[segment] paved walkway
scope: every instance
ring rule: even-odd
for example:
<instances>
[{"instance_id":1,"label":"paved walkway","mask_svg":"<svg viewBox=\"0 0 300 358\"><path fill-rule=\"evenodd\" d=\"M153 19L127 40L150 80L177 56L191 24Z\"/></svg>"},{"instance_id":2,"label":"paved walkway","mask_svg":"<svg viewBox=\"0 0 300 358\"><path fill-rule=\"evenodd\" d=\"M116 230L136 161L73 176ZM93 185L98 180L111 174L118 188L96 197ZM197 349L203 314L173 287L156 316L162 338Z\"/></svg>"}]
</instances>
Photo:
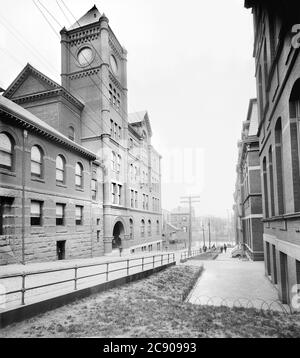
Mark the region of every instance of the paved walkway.
<instances>
[{"instance_id":1,"label":"paved walkway","mask_svg":"<svg viewBox=\"0 0 300 358\"><path fill-rule=\"evenodd\" d=\"M204 271L188 298L188 301L195 304L206 304L220 306L220 305L249 307L282 310L282 306L279 301L277 291L274 287L264 275L264 262L258 262L246 261L235 258L231 258L229 249L227 253L220 254L216 260L210 261L197 261L193 260L188 262L189 265L204 266Z\"/></svg>"}]
</instances>

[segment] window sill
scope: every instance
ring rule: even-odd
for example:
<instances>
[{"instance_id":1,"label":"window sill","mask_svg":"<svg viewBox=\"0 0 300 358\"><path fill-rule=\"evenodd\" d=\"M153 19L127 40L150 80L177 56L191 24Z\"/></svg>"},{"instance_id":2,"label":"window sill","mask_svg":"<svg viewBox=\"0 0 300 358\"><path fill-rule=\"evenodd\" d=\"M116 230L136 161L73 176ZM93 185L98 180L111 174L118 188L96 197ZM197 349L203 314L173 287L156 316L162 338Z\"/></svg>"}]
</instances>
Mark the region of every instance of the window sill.
<instances>
[{"instance_id":1,"label":"window sill","mask_svg":"<svg viewBox=\"0 0 300 358\"><path fill-rule=\"evenodd\" d=\"M16 172L8 170L9 169L0 168L0 173L3 174L16 177Z\"/></svg>"},{"instance_id":2,"label":"window sill","mask_svg":"<svg viewBox=\"0 0 300 358\"><path fill-rule=\"evenodd\" d=\"M45 180L41 178L35 177L31 177L31 180L37 182L45 183Z\"/></svg>"},{"instance_id":3,"label":"window sill","mask_svg":"<svg viewBox=\"0 0 300 358\"><path fill-rule=\"evenodd\" d=\"M56 182L56 186L64 188L68 188L67 187L66 185L62 183Z\"/></svg>"},{"instance_id":4,"label":"window sill","mask_svg":"<svg viewBox=\"0 0 300 358\"><path fill-rule=\"evenodd\" d=\"M80 187L76 187L76 191L84 192L84 189Z\"/></svg>"},{"instance_id":5,"label":"window sill","mask_svg":"<svg viewBox=\"0 0 300 358\"><path fill-rule=\"evenodd\" d=\"M57 226L56 228L56 232L59 233L66 233L69 231L67 229L62 226L61 227Z\"/></svg>"}]
</instances>

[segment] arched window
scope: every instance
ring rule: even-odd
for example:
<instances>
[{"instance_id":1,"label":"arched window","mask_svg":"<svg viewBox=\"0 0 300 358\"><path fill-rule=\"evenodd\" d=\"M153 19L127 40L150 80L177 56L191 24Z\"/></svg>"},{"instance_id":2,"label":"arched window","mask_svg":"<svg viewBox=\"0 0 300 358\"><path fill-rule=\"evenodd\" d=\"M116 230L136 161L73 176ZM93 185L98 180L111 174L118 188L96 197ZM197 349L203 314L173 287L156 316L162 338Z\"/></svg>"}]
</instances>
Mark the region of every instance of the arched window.
<instances>
[{"instance_id":1,"label":"arched window","mask_svg":"<svg viewBox=\"0 0 300 358\"><path fill-rule=\"evenodd\" d=\"M13 142L10 137L5 133L0 133L0 167L11 170L13 166L13 148L14 146Z\"/></svg>"},{"instance_id":2,"label":"arched window","mask_svg":"<svg viewBox=\"0 0 300 358\"><path fill-rule=\"evenodd\" d=\"M141 221L141 237L144 237L145 235L145 222L143 218Z\"/></svg>"},{"instance_id":3,"label":"arched window","mask_svg":"<svg viewBox=\"0 0 300 358\"><path fill-rule=\"evenodd\" d=\"M299 133L300 107L300 78L295 83L292 90L289 101L290 130L291 148L292 170L294 202L294 212L300 212L300 182L299 178L300 174L299 161L299 146L298 142L299 138Z\"/></svg>"},{"instance_id":4,"label":"arched window","mask_svg":"<svg viewBox=\"0 0 300 358\"><path fill-rule=\"evenodd\" d=\"M117 172L120 173L121 169L121 157L119 154L117 157Z\"/></svg>"},{"instance_id":5,"label":"arched window","mask_svg":"<svg viewBox=\"0 0 300 358\"><path fill-rule=\"evenodd\" d=\"M268 195L268 183L267 166L266 157L264 157L263 162L263 175L264 193L264 201L265 217L268 218L269 216L269 212Z\"/></svg>"},{"instance_id":6,"label":"arched window","mask_svg":"<svg viewBox=\"0 0 300 358\"><path fill-rule=\"evenodd\" d=\"M62 155L58 155L56 159L56 181L60 183L64 183L65 181L65 160L63 156Z\"/></svg>"},{"instance_id":7,"label":"arched window","mask_svg":"<svg viewBox=\"0 0 300 358\"><path fill-rule=\"evenodd\" d=\"M73 141L75 141L75 131L73 127L71 126L69 126L68 131L68 138Z\"/></svg>"},{"instance_id":8,"label":"arched window","mask_svg":"<svg viewBox=\"0 0 300 358\"><path fill-rule=\"evenodd\" d=\"M282 215L284 212L284 200L283 179L283 175L282 154L282 127L281 120L280 117L277 121L275 128L275 145L276 161L276 165L277 187L278 209L278 215Z\"/></svg>"},{"instance_id":9,"label":"arched window","mask_svg":"<svg viewBox=\"0 0 300 358\"><path fill-rule=\"evenodd\" d=\"M76 187L78 187L82 188L83 186L83 167L81 163L76 163L75 170L75 181Z\"/></svg>"},{"instance_id":10,"label":"arched window","mask_svg":"<svg viewBox=\"0 0 300 358\"><path fill-rule=\"evenodd\" d=\"M133 239L133 220L131 219L129 219L130 233L130 239Z\"/></svg>"},{"instance_id":11,"label":"arched window","mask_svg":"<svg viewBox=\"0 0 300 358\"><path fill-rule=\"evenodd\" d=\"M156 221L157 231L157 235L161 234L160 233L160 224L159 220Z\"/></svg>"},{"instance_id":12,"label":"arched window","mask_svg":"<svg viewBox=\"0 0 300 358\"><path fill-rule=\"evenodd\" d=\"M31 175L35 177L42 177L43 161L43 154L41 149L37 146L33 146L31 149Z\"/></svg>"},{"instance_id":13,"label":"arched window","mask_svg":"<svg viewBox=\"0 0 300 358\"><path fill-rule=\"evenodd\" d=\"M272 217L275 216L275 212L274 197L274 185L273 168L273 161L272 146L270 146L269 151L269 169L270 185L271 203L271 215Z\"/></svg>"},{"instance_id":14,"label":"arched window","mask_svg":"<svg viewBox=\"0 0 300 358\"><path fill-rule=\"evenodd\" d=\"M261 122L263 118L263 110L264 106L263 97L263 86L262 75L262 71L261 66L259 66L258 79L258 99L260 111L259 112L259 117Z\"/></svg>"},{"instance_id":15,"label":"arched window","mask_svg":"<svg viewBox=\"0 0 300 358\"><path fill-rule=\"evenodd\" d=\"M148 220L148 236L151 236L151 230L152 232L151 224L151 220Z\"/></svg>"}]
</instances>

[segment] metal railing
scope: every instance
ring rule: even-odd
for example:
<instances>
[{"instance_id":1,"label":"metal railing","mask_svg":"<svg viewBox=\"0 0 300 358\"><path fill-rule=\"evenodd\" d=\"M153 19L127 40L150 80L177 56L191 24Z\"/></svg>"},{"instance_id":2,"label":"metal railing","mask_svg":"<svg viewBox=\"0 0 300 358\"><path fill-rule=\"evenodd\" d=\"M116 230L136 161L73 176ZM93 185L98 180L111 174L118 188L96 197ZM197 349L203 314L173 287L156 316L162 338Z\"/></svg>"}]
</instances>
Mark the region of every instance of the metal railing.
<instances>
[{"instance_id":1,"label":"metal railing","mask_svg":"<svg viewBox=\"0 0 300 358\"><path fill-rule=\"evenodd\" d=\"M190 251L185 251L181 253L181 260L185 260L191 257L197 256L198 255L204 252L203 251L201 248L197 250L192 250L189 252Z\"/></svg>"},{"instance_id":2,"label":"metal railing","mask_svg":"<svg viewBox=\"0 0 300 358\"><path fill-rule=\"evenodd\" d=\"M78 288L78 282L83 279L101 276L105 276L105 282L108 282L110 274L121 271L125 271L126 275L119 276L118 278L129 276L131 269L141 267L142 270L134 273L142 272L146 269L148 269L162 266L176 261L174 253L167 253L165 254L160 254L148 256L101 263L77 265L69 267L53 269L49 269L33 272L14 274L0 275L0 280L15 278L21 278L21 288L4 292L6 293L0 293L0 296L4 296L21 293L21 305L25 305L25 296L26 292L57 285L71 282L75 282L73 289L75 292ZM42 275L57 272L71 271L74 270L74 277L49 283L26 287L27 278L31 276ZM106 268L101 272L83 275L79 275L79 270L89 268L104 267ZM124 263L126 264L122 267L111 269L113 265L118 265ZM139 263L131 264L138 261L142 261Z\"/></svg>"}]
</instances>

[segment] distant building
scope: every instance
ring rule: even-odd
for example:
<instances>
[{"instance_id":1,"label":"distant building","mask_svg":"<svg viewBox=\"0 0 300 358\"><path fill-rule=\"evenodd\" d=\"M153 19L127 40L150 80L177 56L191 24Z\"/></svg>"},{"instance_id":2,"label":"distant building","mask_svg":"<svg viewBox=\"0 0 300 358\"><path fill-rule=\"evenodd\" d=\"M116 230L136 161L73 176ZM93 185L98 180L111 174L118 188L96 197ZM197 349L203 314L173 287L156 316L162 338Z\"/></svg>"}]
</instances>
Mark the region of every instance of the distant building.
<instances>
[{"instance_id":1,"label":"distant building","mask_svg":"<svg viewBox=\"0 0 300 358\"><path fill-rule=\"evenodd\" d=\"M296 33L291 31L295 24L300 24L299 1L263 1L245 0L245 7L252 9L254 21L254 44L255 72L257 85L258 113L259 120L258 131L260 150L260 162L262 178L265 266L266 274L277 288L282 302L291 304L294 296L299 292L300 276L300 186L299 174L300 170L299 152L300 94L300 64L299 43L294 40Z\"/></svg>"},{"instance_id":2,"label":"distant building","mask_svg":"<svg viewBox=\"0 0 300 358\"><path fill-rule=\"evenodd\" d=\"M161 156L151 144L152 131L147 110L128 115L127 106L127 51L121 45L110 27L108 18L94 6L70 28L61 30L61 85L55 82L28 63L0 98L0 264L9 263L14 260L23 262L97 256L102 255L120 247L130 248L132 252L161 249L162 240L161 185Z\"/></svg>"},{"instance_id":3,"label":"distant building","mask_svg":"<svg viewBox=\"0 0 300 358\"><path fill-rule=\"evenodd\" d=\"M239 150L237 169L237 180L235 197L236 201L235 205L236 215L236 241L244 246L245 252L251 259L255 261L264 259L263 250L263 235L262 212L261 177L259 158L259 143L257 135L258 123L257 100L253 98L250 102L246 121L243 124L242 137L238 144Z\"/></svg>"}]
</instances>

